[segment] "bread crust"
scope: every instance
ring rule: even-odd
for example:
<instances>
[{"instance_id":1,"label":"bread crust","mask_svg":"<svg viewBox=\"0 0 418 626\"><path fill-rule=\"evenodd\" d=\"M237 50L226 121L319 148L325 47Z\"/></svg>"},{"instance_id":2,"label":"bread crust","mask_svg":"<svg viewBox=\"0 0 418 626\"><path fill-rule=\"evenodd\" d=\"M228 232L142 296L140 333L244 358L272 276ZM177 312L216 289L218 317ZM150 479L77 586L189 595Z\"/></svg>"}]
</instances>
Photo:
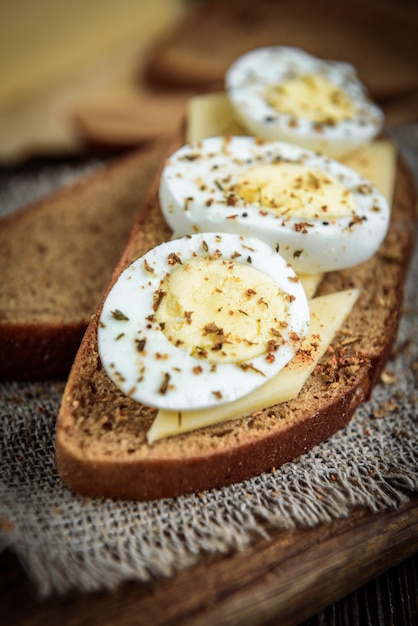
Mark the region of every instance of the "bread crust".
<instances>
[{"instance_id":1,"label":"bread crust","mask_svg":"<svg viewBox=\"0 0 418 626\"><path fill-rule=\"evenodd\" d=\"M57 323L47 324L43 323L21 324L0 323L0 378L24 381L54 379L63 380L67 376L87 326L88 321L81 321L77 323Z\"/></svg>"},{"instance_id":2,"label":"bread crust","mask_svg":"<svg viewBox=\"0 0 418 626\"><path fill-rule=\"evenodd\" d=\"M120 393L104 372L97 351L97 326L101 306L89 326L74 363L63 397L56 428L56 460L59 475L72 490L86 495L145 500L176 496L238 482L279 466L311 449L343 427L352 417L358 405L368 399L389 357L397 331L401 314L405 277L414 242L415 192L412 178L404 162L398 157L392 217L389 232L377 255L354 269L327 274L318 291L322 294L345 288L363 287L360 297L331 346L295 400L231 421L147 445L146 433L154 418L154 411L139 404ZM153 246L168 238L171 234L160 213L157 198L159 174L154 181L145 207L133 230L127 247L109 285L109 289L125 266Z\"/></svg>"}]
</instances>

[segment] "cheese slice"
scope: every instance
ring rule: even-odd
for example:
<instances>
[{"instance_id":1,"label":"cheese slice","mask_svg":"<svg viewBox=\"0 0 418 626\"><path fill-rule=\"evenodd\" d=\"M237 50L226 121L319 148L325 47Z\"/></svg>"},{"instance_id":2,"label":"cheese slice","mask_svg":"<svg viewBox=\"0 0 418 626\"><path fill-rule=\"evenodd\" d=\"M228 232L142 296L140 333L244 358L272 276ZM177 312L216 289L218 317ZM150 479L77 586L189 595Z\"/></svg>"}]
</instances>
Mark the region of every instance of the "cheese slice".
<instances>
[{"instance_id":1,"label":"cheese slice","mask_svg":"<svg viewBox=\"0 0 418 626\"><path fill-rule=\"evenodd\" d=\"M378 140L366 145L356 152L340 157L340 162L358 172L365 178L371 181L386 198L391 205L393 200L397 153L395 145L390 140Z\"/></svg>"},{"instance_id":2,"label":"cheese slice","mask_svg":"<svg viewBox=\"0 0 418 626\"><path fill-rule=\"evenodd\" d=\"M359 295L359 290L352 289L315 298L310 301L311 320L309 333L303 344L301 349L292 361L274 377L253 392L233 402L213 408L180 412L163 410L159 410L155 419L147 435L149 445L160 439L176 435L241 417L271 406L288 401L296 397L321 357L329 346L335 334L353 307Z\"/></svg>"},{"instance_id":3,"label":"cheese slice","mask_svg":"<svg viewBox=\"0 0 418 626\"><path fill-rule=\"evenodd\" d=\"M189 100L187 112L186 142L193 143L212 136L230 136L235 135L244 136L248 134L239 124L234 118L232 108L225 93L214 93L194 96Z\"/></svg>"},{"instance_id":4,"label":"cheese slice","mask_svg":"<svg viewBox=\"0 0 418 626\"><path fill-rule=\"evenodd\" d=\"M190 100L187 115L187 126L186 137L188 142L192 143L211 136L236 135L245 135L249 134L234 120L232 109L225 93L216 93L196 96ZM391 204L393 196L396 149L393 143L388 140L378 140L370 143L355 152L338 159L344 164L360 173L364 177L371 181Z\"/></svg>"},{"instance_id":5,"label":"cheese slice","mask_svg":"<svg viewBox=\"0 0 418 626\"><path fill-rule=\"evenodd\" d=\"M322 279L324 275L323 273L318 273L314 274L297 274L305 290L306 295L308 299L311 299L314 295L318 286Z\"/></svg>"}]
</instances>

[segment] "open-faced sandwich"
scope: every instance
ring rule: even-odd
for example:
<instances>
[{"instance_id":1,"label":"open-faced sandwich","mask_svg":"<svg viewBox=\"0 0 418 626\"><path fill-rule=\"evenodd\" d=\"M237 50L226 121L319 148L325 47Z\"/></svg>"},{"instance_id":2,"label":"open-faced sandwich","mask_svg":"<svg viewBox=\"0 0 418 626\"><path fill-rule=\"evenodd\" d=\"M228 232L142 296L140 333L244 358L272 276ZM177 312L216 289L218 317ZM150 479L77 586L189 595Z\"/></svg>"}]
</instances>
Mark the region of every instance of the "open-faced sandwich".
<instances>
[{"instance_id":1,"label":"open-faced sandwich","mask_svg":"<svg viewBox=\"0 0 418 626\"><path fill-rule=\"evenodd\" d=\"M324 62L295 49L279 47L251 51L236 61L226 74L225 93L199 96L191 100L184 134L176 142L157 177L100 306L83 339L64 392L56 429L56 457L59 474L72 490L88 495L143 499L170 497L241 481L292 460L336 432L352 417L358 405L368 398L390 354L402 308L403 287L414 236L414 189L407 169L390 141L380 138L384 116L369 99L353 67L344 63Z\"/></svg>"}]
</instances>

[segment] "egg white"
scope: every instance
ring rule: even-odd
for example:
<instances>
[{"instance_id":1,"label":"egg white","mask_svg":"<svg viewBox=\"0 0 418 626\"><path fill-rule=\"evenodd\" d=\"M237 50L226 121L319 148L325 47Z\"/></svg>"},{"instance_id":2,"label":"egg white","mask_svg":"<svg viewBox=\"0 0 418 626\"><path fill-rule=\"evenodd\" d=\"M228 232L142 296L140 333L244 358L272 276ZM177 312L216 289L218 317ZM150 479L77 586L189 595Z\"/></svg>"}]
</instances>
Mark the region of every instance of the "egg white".
<instances>
[{"instance_id":1,"label":"egg white","mask_svg":"<svg viewBox=\"0 0 418 626\"><path fill-rule=\"evenodd\" d=\"M320 60L297 48L274 46L250 51L241 56L229 67L225 77L225 89L237 120L250 134L273 140L288 141L335 158L354 150L375 137L383 126L384 116L380 108L369 100L366 89L359 79L353 66L347 63ZM342 89L356 106L356 113L351 119L344 119L333 124L316 124L308 119L296 118L289 114L280 113L266 101L265 94L266 86L279 83L288 77L294 75L322 75L338 88Z\"/></svg>"},{"instance_id":2,"label":"egg white","mask_svg":"<svg viewBox=\"0 0 418 626\"><path fill-rule=\"evenodd\" d=\"M100 316L98 331L98 350L104 368L117 387L127 395L146 405L173 410L197 409L229 402L245 395L268 380L287 364L298 349L297 335L301 342L306 335L309 324L309 309L304 289L284 259L266 244L254 238L245 238L232 234L205 233L170 241L153 248L123 271L106 298ZM284 342L275 353L272 361L268 360L265 353L251 359L252 368L244 369L236 363L217 363L215 368L208 360L192 356L169 341L155 318L154 297L166 275L174 269L168 258L173 254L183 262L198 255L236 261L237 253L241 255L240 262L267 274L289 296L287 326L283 331ZM199 376L194 372L197 365L200 371Z\"/></svg>"},{"instance_id":3,"label":"egg white","mask_svg":"<svg viewBox=\"0 0 418 626\"><path fill-rule=\"evenodd\" d=\"M317 273L342 269L357 265L370 257L377 251L387 231L390 213L388 202L378 191L376 187L353 170L329 158L311 152L297 146L279 142L262 141L253 137L212 137L192 145L183 146L169 158L162 172L159 192L160 206L166 220L175 233L181 236L196 232L219 231L257 237L279 251L282 256L300 273ZM331 220L321 218L305 220L296 214L290 214L285 218L272 209L248 202L236 196L232 204L228 204L228 189L252 164L273 163L278 160L304 164L309 167L326 173L340 182L351 192L356 204L356 214ZM299 228L301 222L307 222L306 228Z\"/></svg>"}]
</instances>

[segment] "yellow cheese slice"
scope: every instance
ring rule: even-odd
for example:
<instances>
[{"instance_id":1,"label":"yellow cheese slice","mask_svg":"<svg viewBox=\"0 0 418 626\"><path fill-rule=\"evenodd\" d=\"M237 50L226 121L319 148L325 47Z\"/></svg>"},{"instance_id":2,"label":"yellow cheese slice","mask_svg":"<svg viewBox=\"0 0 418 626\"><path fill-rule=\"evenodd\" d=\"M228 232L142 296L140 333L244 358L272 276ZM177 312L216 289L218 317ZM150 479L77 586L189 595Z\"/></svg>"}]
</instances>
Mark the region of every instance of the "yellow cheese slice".
<instances>
[{"instance_id":1,"label":"yellow cheese slice","mask_svg":"<svg viewBox=\"0 0 418 626\"><path fill-rule=\"evenodd\" d=\"M393 198L395 175L397 154L395 145L390 140L378 140L366 145L360 150L340 158L339 160L345 165L357 171L365 178L371 181L386 198L391 205Z\"/></svg>"},{"instance_id":2,"label":"yellow cheese slice","mask_svg":"<svg viewBox=\"0 0 418 626\"><path fill-rule=\"evenodd\" d=\"M234 119L231 107L225 93L215 93L196 96L190 100L188 109L186 138L188 142L195 142L211 136L234 135L248 135L238 124ZM341 162L357 171L364 177L371 181L391 204L393 195L396 149L393 143L388 140L379 140L368 144L356 152L346 155L340 159Z\"/></svg>"},{"instance_id":3,"label":"yellow cheese slice","mask_svg":"<svg viewBox=\"0 0 418 626\"><path fill-rule=\"evenodd\" d=\"M147 435L147 439L150 444L160 439L176 435L241 417L276 404L288 401L296 397L313 370L315 366L330 344L335 334L353 307L359 295L359 290L353 289L315 298L310 301L311 320L309 333L297 355L283 370L255 391L233 402L213 408L207 409L179 412L163 410L159 410L155 419Z\"/></svg>"},{"instance_id":4,"label":"yellow cheese slice","mask_svg":"<svg viewBox=\"0 0 418 626\"><path fill-rule=\"evenodd\" d=\"M314 295L318 286L322 279L324 274L322 273L315 274L297 274L305 290L308 299L311 299Z\"/></svg>"},{"instance_id":5,"label":"yellow cheese slice","mask_svg":"<svg viewBox=\"0 0 418 626\"><path fill-rule=\"evenodd\" d=\"M232 110L225 93L214 93L195 96L190 99L188 104L187 115L186 142L192 143L213 136L248 135L234 118Z\"/></svg>"}]
</instances>

